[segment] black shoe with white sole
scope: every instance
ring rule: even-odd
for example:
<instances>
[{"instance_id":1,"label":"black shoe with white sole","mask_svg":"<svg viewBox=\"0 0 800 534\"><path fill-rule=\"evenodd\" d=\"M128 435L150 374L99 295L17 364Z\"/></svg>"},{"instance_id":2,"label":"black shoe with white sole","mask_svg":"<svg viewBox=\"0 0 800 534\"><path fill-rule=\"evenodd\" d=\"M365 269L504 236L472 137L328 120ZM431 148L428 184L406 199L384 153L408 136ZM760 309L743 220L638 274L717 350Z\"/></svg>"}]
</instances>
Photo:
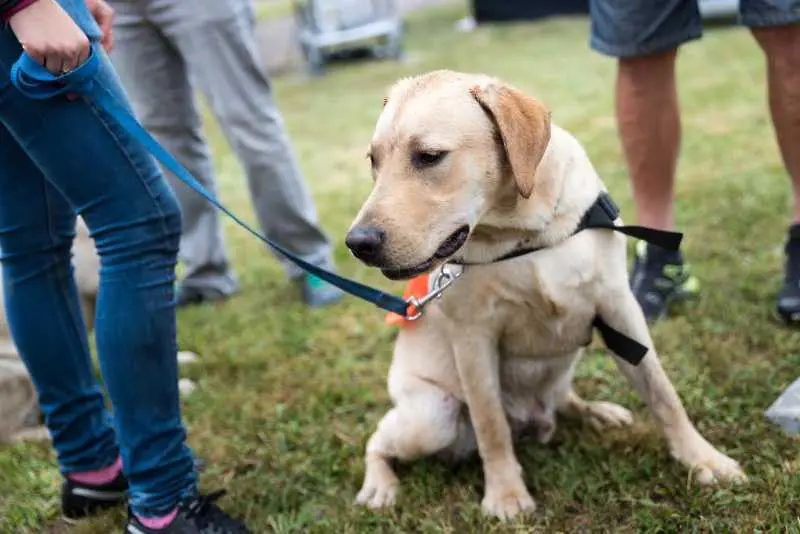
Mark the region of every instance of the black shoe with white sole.
<instances>
[{"instance_id":1,"label":"black shoe with white sole","mask_svg":"<svg viewBox=\"0 0 800 534\"><path fill-rule=\"evenodd\" d=\"M179 505L177 516L169 525L161 529L150 529L143 525L133 514L129 514L129 519L124 534L252 534L251 530L241 521L232 517L220 509L214 502L224 495L224 491L218 491L207 495L200 495L186 500Z\"/></svg>"},{"instance_id":2,"label":"black shoe with white sole","mask_svg":"<svg viewBox=\"0 0 800 534\"><path fill-rule=\"evenodd\" d=\"M106 509L126 503L129 483L121 471L115 479L108 483L101 485L91 485L77 482L66 478L62 485L62 515L65 522L73 524ZM205 462L199 458L194 458L194 465L197 472L202 472L205 468Z\"/></svg>"},{"instance_id":3,"label":"black shoe with white sole","mask_svg":"<svg viewBox=\"0 0 800 534\"><path fill-rule=\"evenodd\" d=\"M795 224L790 228L785 246L786 259L784 284L778 296L776 311L779 318L789 325L800 326L800 224Z\"/></svg>"},{"instance_id":4,"label":"black shoe with white sole","mask_svg":"<svg viewBox=\"0 0 800 534\"><path fill-rule=\"evenodd\" d=\"M66 523L74 523L89 516L93 515L102 510L122 504L127 500L128 481L120 471L115 479L108 483L100 485L92 485L76 482L67 477L62 486L62 514Z\"/></svg>"}]
</instances>

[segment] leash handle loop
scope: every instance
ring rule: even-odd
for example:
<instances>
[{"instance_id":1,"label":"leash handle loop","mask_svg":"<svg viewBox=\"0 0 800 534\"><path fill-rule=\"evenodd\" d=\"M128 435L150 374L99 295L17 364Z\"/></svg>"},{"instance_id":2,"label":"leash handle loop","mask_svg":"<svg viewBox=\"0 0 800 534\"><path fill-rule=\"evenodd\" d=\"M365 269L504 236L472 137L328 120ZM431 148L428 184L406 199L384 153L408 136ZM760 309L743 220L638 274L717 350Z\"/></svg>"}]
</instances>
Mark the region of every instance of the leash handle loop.
<instances>
[{"instance_id":1,"label":"leash handle loop","mask_svg":"<svg viewBox=\"0 0 800 534\"><path fill-rule=\"evenodd\" d=\"M10 73L11 82L22 94L28 98L36 100L44 100L68 93L76 93L89 95L95 78L100 66L98 45L94 44L86 61L71 71L60 75L54 75L24 51L20 57L12 66Z\"/></svg>"}]
</instances>

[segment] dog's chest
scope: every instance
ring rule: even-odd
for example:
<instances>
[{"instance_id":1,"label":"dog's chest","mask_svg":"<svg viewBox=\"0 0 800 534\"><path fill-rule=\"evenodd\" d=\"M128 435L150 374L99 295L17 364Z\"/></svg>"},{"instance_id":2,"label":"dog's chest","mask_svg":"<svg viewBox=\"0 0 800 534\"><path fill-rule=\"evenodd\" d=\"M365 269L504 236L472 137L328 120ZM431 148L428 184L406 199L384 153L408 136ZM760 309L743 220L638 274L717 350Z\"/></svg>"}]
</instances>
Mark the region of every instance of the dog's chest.
<instances>
[{"instance_id":1,"label":"dog's chest","mask_svg":"<svg viewBox=\"0 0 800 534\"><path fill-rule=\"evenodd\" d=\"M593 292L593 278L588 271L577 266L562 265L555 269L545 261L521 261L496 266L483 272L466 270L454 287L453 294L446 299L448 315L455 316L459 324L475 324L481 328L489 326L495 331L502 357L543 359L571 353L590 342L596 307ZM469 292L466 296L458 293Z\"/></svg>"},{"instance_id":2,"label":"dog's chest","mask_svg":"<svg viewBox=\"0 0 800 534\"><path fill-rule=\"evenodd\" d=\"M581 296L563 294L564 300L556 300L546 296L541 299L531 298L521 303L509 302L501 305L501 315L504 319L499 336L499 348L502 356L508 358L533 358L537 359L554 357L573 352L591 341L592 323L594 316L593 307L582 301Z\"/></svg>"}]
</instances>

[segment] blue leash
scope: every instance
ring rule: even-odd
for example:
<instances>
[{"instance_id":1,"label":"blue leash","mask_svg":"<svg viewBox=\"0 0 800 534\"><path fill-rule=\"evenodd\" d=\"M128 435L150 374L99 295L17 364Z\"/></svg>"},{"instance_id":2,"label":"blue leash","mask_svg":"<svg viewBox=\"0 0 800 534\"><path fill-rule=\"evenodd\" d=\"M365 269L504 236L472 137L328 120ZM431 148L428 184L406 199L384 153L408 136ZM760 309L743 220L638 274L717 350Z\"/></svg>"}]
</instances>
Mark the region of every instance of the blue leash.
<instances>
[{"instance_id":1,"label":"blue leash","mask_svg":"<svg viewBox=\"0 0 800 534\"><path fill-rule=\"evenodd\" d=\"M96 78L100 65L100 53L95 43L89 58L77 68L60 76L53 75L26 53L22 54L11 68L11 80L14 86L29 99L42 100L73 93L86 97L112 116L129 134L139 142L156 158L182 181L235 221L241 227L306 271L324 280L350 294L372 303L385 310L407 317L409 304L405 300L379 290L348 279L309 263L300 258L255 230L226 207L204 187L172 156L160 145Z\"/></svg>"}]
</instances>

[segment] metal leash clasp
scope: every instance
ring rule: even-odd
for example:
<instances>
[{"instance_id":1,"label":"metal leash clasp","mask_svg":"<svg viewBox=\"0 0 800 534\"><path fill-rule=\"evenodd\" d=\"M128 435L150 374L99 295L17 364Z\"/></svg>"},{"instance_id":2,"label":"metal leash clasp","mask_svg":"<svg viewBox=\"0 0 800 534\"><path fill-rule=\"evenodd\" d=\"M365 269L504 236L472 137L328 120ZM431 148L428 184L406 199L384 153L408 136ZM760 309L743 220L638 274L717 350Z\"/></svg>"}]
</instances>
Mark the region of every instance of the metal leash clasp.
<instances>
[{"instance_id":1,"label":"metal leash clasp","mask_svg":"<svg viewBox=\"0 0 800 534\"><path fill-rule=\"evenodd\" d=\"M462 270L451 272L448 265L444 265L433 281L433 289L423 297L419 298L412 296L406 300L410 308L412 305L415 310L413 314L407 315L406 319L410 321L415 321L423 315L424 311L424 307L434 299L441 298L445 290L462 274Z\"/></svg>"}]
</instances>

